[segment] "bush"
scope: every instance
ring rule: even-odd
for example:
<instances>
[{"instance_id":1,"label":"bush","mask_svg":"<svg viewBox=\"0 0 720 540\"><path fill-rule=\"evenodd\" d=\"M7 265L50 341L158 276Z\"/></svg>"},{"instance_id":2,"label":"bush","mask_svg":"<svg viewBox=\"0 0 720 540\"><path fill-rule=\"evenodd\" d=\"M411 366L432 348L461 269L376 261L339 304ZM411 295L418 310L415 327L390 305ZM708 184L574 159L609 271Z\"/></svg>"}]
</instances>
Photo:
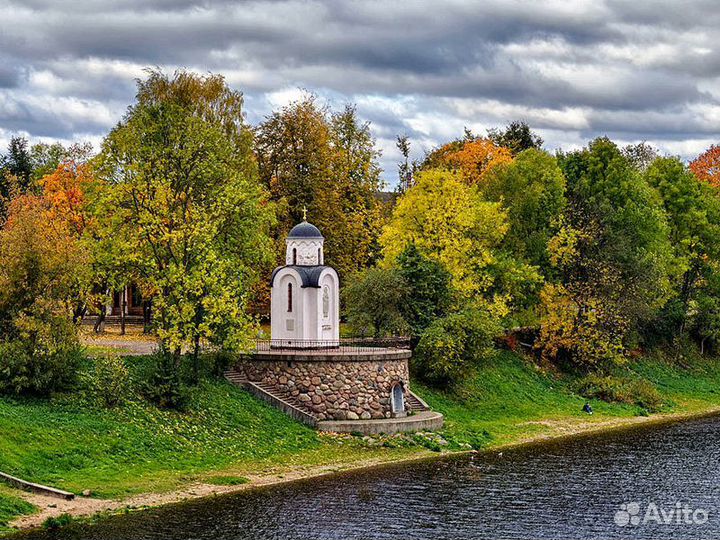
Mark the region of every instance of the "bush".
<instances>
[{"instance_id":1,"label":"bush","mask_svg":"<svg viewBox=\"0 0 720 540\"><path fill-rule=\"evenodd\" d=\"M661 395L655 387L647 381L608 376L603 376L596 374L591 374L577 381L577 391L583 396L590 399L599 399L604 401L631 404L637 405L651 412L656 412L662 407L663 403Z\"/></svg>"},{"instance_id":2,"label":"bush","mask_svg":"<svg viewBox=\"0 0 720 540\"><path fill-rule=\"evenodd\" d=\"M148 358L140 378L141 391L149 401L161 408L176 409L183 409L188 403L188 394L186 386L182 383L180 357L161 350Z\"/></svg>"},{"instance_id":3,"label":"bush","mask_svg":"<svg viewBox=\"0 0 720 540\"><path fill-rule=\"evenodd\" d=\"M112 354L108 354L96 358L92 367L85 375L85 384L88 391L95 401L106 408L112 408L122 404L129 394L130 378L128 368L120 357Z\"/></svg>"},{"instance_id":4,"label":"bush","mask_svg":"<svg viewBox=\"0 0 720 540\"><path fill-rule=\"evenodd\" d=\"M414 369L420 377L431 383L444 386L457 382L462 378L485 356L493 351L493 338L503 331L498 321L488 311L476 310L467 310L434 321L424 332L414 353Z\"/></svg>"},{"instance_id":5,"label":"bush","mask_svg":"<svg viewBox=\"0 0 720 540\"><path fill-rule=\"evenodd\" d=\"M23 342L19 340L14 340L0 343L0 392L4 393L27 394L46 396L55 392L72 390L77 384L79 370L85 359L84 351L79 344L70 344L60 347L53 351L33 351Z\"/></svg>"}]
</instances>

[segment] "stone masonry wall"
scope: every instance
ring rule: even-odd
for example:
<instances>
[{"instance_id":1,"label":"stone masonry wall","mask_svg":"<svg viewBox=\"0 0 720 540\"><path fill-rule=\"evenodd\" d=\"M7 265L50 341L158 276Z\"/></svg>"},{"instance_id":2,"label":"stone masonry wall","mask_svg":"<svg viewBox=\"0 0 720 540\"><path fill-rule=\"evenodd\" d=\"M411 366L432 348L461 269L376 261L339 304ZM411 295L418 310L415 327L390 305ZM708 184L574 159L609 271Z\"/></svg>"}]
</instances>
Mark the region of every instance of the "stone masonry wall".
<instances>
[{"instance_id":1,"label":"stone masonry wall","mask_svg":"<svg viewBox=\"0 0 720 540\"><path fill-rule=\"evenodd\" d=\"M409 389L408 359L349 361L336 362L328 361L263 361L243 358L234 368L247 379L253 382L260 382L270 385L280 393L294 397L320 420L333 419L337 420L378 419L391 417L391 406L390 399L392 387L399 382L403 383L406 396Z\"/></svg>"}]
</instances>

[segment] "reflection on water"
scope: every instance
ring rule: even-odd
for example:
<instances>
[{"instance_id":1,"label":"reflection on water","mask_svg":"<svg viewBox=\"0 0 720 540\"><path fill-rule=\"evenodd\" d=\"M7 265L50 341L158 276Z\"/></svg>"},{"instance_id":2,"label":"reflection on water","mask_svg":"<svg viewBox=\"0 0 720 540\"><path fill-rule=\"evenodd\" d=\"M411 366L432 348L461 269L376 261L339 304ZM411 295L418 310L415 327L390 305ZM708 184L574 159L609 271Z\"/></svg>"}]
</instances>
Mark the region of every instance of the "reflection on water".
<instances>
[{"instance_id":1,"label":"reflection on water","mask_svg":"<svg viewBox=\"0 0 720 540\"><path fill-rule=\"evenodd\" d=\"M710 418L661 427L626 431L514 450L487 456L468 456L399 466L296 483L114 518L97 525L71 528L54 534L42 532L22 535L25 540L50 538L99 540L200 539L226 540L245 539L347 539L554 538L720 538L720 418ZM668 513L679 507L708 511L706 523L687 524ZM642 523L651 504L658 510ZM640 521L638 525L617 526L617 522ZM669 517L673 524L657 523ZM623 503L630 513L619 512Z\"/></svg>"}]
</instances>

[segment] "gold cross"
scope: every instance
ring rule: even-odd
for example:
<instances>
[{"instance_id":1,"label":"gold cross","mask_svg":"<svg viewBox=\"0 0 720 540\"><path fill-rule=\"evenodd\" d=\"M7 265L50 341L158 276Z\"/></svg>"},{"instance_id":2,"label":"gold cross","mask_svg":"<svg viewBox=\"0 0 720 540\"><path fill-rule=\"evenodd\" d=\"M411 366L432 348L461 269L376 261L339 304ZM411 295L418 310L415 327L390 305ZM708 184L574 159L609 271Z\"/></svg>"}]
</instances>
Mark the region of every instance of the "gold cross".
<instances>
[{"instance_id":1,"label":"gold cross","mask_svg":"<svg viewBox=\"0 0 720 540\"><path fill-rule=\"evenodd\" d=\"M303 221L307 221L307 209L305 205L303 207Z\"/></svg>"}]
</instances>

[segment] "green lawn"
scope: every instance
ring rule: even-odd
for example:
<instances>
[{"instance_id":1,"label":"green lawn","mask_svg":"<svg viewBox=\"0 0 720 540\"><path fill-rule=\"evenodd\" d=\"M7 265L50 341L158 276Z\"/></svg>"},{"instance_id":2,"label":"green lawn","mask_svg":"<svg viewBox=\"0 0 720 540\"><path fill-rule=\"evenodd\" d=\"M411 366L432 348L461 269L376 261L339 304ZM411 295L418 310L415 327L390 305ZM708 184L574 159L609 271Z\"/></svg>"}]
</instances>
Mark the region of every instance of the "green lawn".
<instances>
[{"instance_id":1,"label":"green lawn","mask_svg":"<svg viewBox=\"0 0 720 540\"><path fill-rule=\"evenodd\" d=\"M169 490L199 479L221 484L238 482L270 468L278 474L295 467L355 462L365 459L392 460L423 451L424 447L439 448L418 437L388 438L368 443L360 437L336 437L319 434L224 381L206 381L193 391L187 412L162 411L139 399L113 411L82 405L68 397L48 401L0 397L0 470L36 482L50 485L78 493L86 489L101 497L122 497L137 493ZM558 432L559 427L648 414L638 406L591 401L596 414L589 416L580 411L586 399L574 393L575 377L553 371L543 371L529 360L504 351L487 363L463 384L450 391L441 391L413 382L413 389L446 417L443 449L455 450L493 446L529 438L534 435ZM660 390L663 400L663 412L698 411L720 403L720 362L694 358L690 368L677 368L657 357L630 366L621 376L647 379ZM15 515L30 511L9 489L0 491L0 524Z\"/></svg>"}]
</instances>

